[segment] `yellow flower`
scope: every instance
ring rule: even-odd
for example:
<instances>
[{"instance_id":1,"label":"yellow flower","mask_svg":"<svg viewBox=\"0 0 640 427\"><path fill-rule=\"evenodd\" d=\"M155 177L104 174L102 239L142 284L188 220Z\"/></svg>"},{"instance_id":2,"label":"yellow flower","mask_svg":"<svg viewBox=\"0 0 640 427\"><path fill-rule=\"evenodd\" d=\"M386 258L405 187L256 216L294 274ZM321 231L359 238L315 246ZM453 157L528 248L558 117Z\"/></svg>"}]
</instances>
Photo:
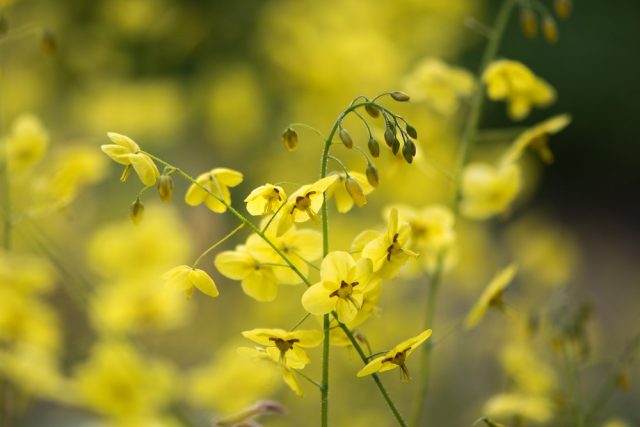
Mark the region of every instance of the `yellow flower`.
<instances>
[{"instance_id":1,"label":"yellow flower","mask_svg":"<svg viewBox=\"0 0 640 427\"><path fill-rule=\"evenodd\" d=\"M192 184L189 188L185 196L185 202L191 206L196 206L204 202L207 207L214 212L219 213L224 213L227 209L226 205L231 204L231 196L228 188L237 186L242 182L243 176L241 172L226 168L215 168L207 172L200 175L196 178L197 184Z\"/></svg>"},{"instance_id":2,"label":"yellow flower","mask_svg":"<svg viewBox=\"0 0 640 427\"><path fill-rule=\"evenodd\" d=\"M566 127L571 121L571 116L567 114L561 114L550 118L524 131L514 142L502 158L502 163L512 163L519 160L527 147L532 147L546 164L553 162L553 154L548 147L548 136L557 133Z\"/></svg>"},{"instance_id":3,"label":"yellow flower","mask_svg":"<svg viewBox=\"0 0 640 427\"><path fill-rule=\"evenodd\" d=\"M521 186L521 171L517 163L505 163L497 167L486 163L471 163L464 168L462 175L462 183L461 190L462 194L461 209L464 215L473 219L485 219L504 212L508 209L520 190Z\"/></svg>"},{"instance_id":4,"label":"yellow flower","mask_svg":"<svg viewBox=\"0 0 640 427\"><path fill-rule=\"evenodd\" d=\"M302 397L303 393L302 389L296 379L294 373L293 369L286 366L281 362L280 357L273 352L270 354L263 348L259 347L255 348L244 347L240 347L236 350L241 356L248 357L260 362L265 361L278 369L282 375L284 381L287 385L297 396ZM275 360L273 356L277 357Z\"/></svg>"},{"instance_id":5,"label":"yellow flower","mask_svg":"<svg viewBox=\"0 0 640 427\"><path fill-rule=\"evenodd\" d=\"M263 302L268 302L272 301L276 298L278 291L278 281L273 271L274 267L262 264L244 245L238 245L235 251L226 251L219 253L216 257L214 262L216 267L222 275L231 279L241 281L241 285L244 293L258 301Z\"/></svg>"},{"instance_id":6,"label":"yellow flower","mask_svg":"<svg viewBox=\"0 0 640 427\"><path fill-rule=\"evenodd\" d=\"M553 102L556 96L554 89L546 82L538 77L522 63L511 60L498 60L489 65L482 76L483 82L487 84L488 97L493 100L505 100L509 102L508 109L510 117L514 120L521 120L528 115L532 107L543 107Z\"/></svg>"},{"instance_id":7,"label":"yellow flower","mask_svg":"<svg viewBox=\"0 0 640 427\"><path fill-rule=\"evenodd\" d=\"M378 372L385 372L400 367L402 378L406 380L411 379L405 363L408 356L420 345L430 337L432 333L432 329L427 329L418 335L408 339L395 346L394 348L382 356L375 358L362 368L357 374L358 377L363 377Z\"/></svg>"},{"instance_id":8,"label":"yellow flower","mask_svg":"<svg viewBox=\"0 0 640 427\"><path fill-rule=\"evenodd\" d=\"M502 304L502 295L504 291L513 279L517 271L517 267L514 263L504 269L498 272L485 289L476 303L466 317L464 323L467 330L474 328L483 318L487 310L491 307L500 307Z\"/></svg>"},{"instance_id":9,"label":"yellow flower","mask_svg":"<svg viewBox=\"0 0 640 427\"><path fill-rule=\"evenodd\" d=\"M603 427L631 427L631 425L624 421L618 418L614 418L606 421L602 426Z\"/></svg>"},{"instance_id":10,"label":"yellow flower","mask_svg":"<svg viewBox=\"0 0 640 427\"><path fill-rule=\"evenodd\" d=\"M362 308L365 290L367 289L372 273L372 267L370 259L362 258L356 263L349 253L340 251L335 251L328 254L322 262L320 271L321 281L308 288L302 296L302 304L309 313L316 315L326 314L336 310L339 318L342 322L348 322L354 319Z\"/></svg>"},{"instance_id":11,"label":"yellow flower","mask_svg":"<svg viewBox=\"0 0 640 427\"><path fill-rule=\"evenodd\" d=\"M55 276L52 266L44 260L35 256L27 254L20 254L13 252L6 252L0 248L0 285L9 288L13 291L23 293L28 295L41 293L51 289L53 287Z\"/></svg>"},{"instance_id":12,"label":"yellow flower","mask_svg":"<svg viewBox=\"0 0 640 427\"><path fill-rule=\"evenodd\" d=\"M471 96L475 85L473 74L461 68L449 66L438 58L426 58L419 63L411 73L405 79L405 90L412 95L412 100L417 102L424 101L439 114L450 115L458 110L460 98Z\"/></svg>"},{"instance_id":13,"label":"yellow flower","mask_svg":"<svg viewBox=\"0 0 640 427\"><path fill-rule=\"evenodd\" d=\"M377 305L381 293L382 285L381 287L382 280L378 277L374 276L370 281L365 290L363 296L363 301L360 309L355 317L348 322L342 322L351 330L352 330L365 322L373 315L378 313L379 309ZM351 346L352 344L349 338L340 327L338 327L336 319L331 319L330 341L331 345L344 346Z\"/></svg>"},{"instance_id":14,"label":"yellow flower","mask_svg":"<svg viewBox=\"0 0 640 427\"><path fill-rule=\"evenodd\" d=\"M191 297L193 292L194 287L198 289L205 294L214 297L218 296L219 292L213 280L205 271L185 265L181 265L171 269L164 274L163 278L167 284L174 288L186 292L187 299Z\"/></svg>"},{"instance_id":15,"label":"yellow flower","mask_svg":"<svg viewBox=\"0 0 640 427\"><path fill-rule=\"evenodd\" d=\"M553 415L553 401L546 397L540 396L535 396L519 393L503 393L494 396L484 405L483 412L492 417L507 419L511 419L514 417L520 417L530 421L543 424L549 421Z\"/></svg>"},{"instance_id":16,"label":"yellow flower","mask_svg":"<svg viewBox=\"0 0 640 427\"><path fill-rule=\"evenodd\" d=\"M277 235L280 235L287 231L296 222L304 222L310 219L319 220L317 215L323 204L324 199L323 194L338 178L335 174L321 179L312 184L302 186L289 197L285 205L281 210L279 215L277 231Z\"/></svg>"},{"instance_id":17,"label":"yellow flower","mask_svg":"<svg viewBox=\"0 0 640 427\"><path fill-rule=\"evenodd\" d=\"M419 255L409 249L409 242L411 235L411 228L409 224L405 222L399 222L397 208L392 208L389 214L389 222L387 232L383 233L366 244L362 251L362 257L370 259L373 264L373 271L379 274L382 278L387 279L394 277L405 262L411 257L416 257Z\"/></svg>"},{"instance_id":18,"label":"yellow flower","mask_svg":"<svg viewBox=\"0 0 640 427\"><path fill-rule=\"evenodd\" d=\"M289 332L281 329L277 329L258 328L251 330L242 332L243 336L265 347L266 353L274 360L279 362L287 368L300 369L304 368L310 361L309 357L304 348L309 348L319 346L323 339L323 333L319 330L297 330Z\"/></svg>"},{"instance_id":19,"label":"yellow flower","mask_svg":"<svg viewBox=\"0 0 640 427\"><path fill-rule=\"evenodd\" d=\"M131 167L135 170L142 183L146 186L154 185L158 176L160 175L156 165L150 157L142 152L137 143L127 136L112 132L106 134L114 144L106 144L101 146L101 150L116 162L125 165L125 169L121 177L121 181L126 181Z\"/></svg>"},{"instance_id":20,"label":"yellow flower","mask_svg":"<svg viewBox=\"0 0 640 427\"><path fill-rule=\"evenodd\" d=\"M10 132L5 141L8 167L10 173L21 172L29 169L41 160L45 153L49 143L49 136L41 123L35 116L29 115L21 115L13 124Z\"/></svg>"},{"instance_id":21,"label":"yellow flower","mask_svg":"<svg viewBox=\"0 0 640 427\"><path fill-rule=\"evenodd\" d=\"M337 174L338 178L327 190L327 199L334 197L337 210L341 213L345 213L351 210L354 204L354 196L352 195L347 187L347 177L345 172ZM366 204L366 200L365 196L371 193L374 188L369 184L365 175L359 172L349 171L349 176L358 183L353 185L359 185L361 191L356 190L355 201L359 206Z\"/></svg>"},{"instance_id":22,"label":"yellow flower","mask_svg":"<svg viewBox=\"0 0 640 427\"><path fill-rule=\"evenodd\" d=\"M286 194L282 187L273 185L268 183L253 190L244 200L247 204L247 211L252 215L256 216L267 215L277 211L286 199Z\"/></svg>"},{"instance_id":23,"label":"yellow flower","mask_svg":"<svg viewBox=\"0 0 640 427\"><path fill-rule=\"evenodd\" d=\"M101 341L92 348L89 359L77 368L74 374L74 386L77 399L89 408L121 422L137 420L140 424L159 413L169 401L172 391L175 387L172 380L172 370L163 363L152 360L139 354L128 343L113 341Z\"/></svg>"}]
</instances>

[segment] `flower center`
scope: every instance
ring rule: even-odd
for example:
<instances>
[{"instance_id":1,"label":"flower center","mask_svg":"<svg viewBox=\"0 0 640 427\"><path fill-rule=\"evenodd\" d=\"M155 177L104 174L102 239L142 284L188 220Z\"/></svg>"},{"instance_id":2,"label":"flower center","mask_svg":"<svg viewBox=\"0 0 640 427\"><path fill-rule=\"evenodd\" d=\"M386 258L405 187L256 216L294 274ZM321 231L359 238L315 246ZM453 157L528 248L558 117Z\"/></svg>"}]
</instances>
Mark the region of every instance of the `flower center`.
<instances>
[{"instance_id":1,"label":"flower center","mask_svg":"<svg viewBox=\"0 0 640 427\"><path fill-rule=\"evenodd\" d=\"M387 257L386 255L387 261L391 261L391 257L400 254L402 251L402 247L400 243L398 241L398 233L396 233L393 238L392 244L387 248Z\"/></svg>"},{"instance_id":2,"label":"flower center","mask_svg":"<svg viewBox=\"0 0 640 427\"><path fill-rule=\"evenodd\" d=\"M280 192L277 188L273 188L269 193L263 195L263 198L267 200L264 208L264 213L265 215L273 211L281 200Z\"/></svg>"},{"instance_id":3,"label":"flower center","mask_svg":"<svg viewBox=\"0 0 640 427\"><path fill-rule=\"evenodd\" d=\"M274 342L275 346L280 350L281 356L284 356L287 351L292 349L294 344L300 341L297 339L284 340L280 338L278 338L270 337L269 340Z\"/></svg>"}]
</instances>

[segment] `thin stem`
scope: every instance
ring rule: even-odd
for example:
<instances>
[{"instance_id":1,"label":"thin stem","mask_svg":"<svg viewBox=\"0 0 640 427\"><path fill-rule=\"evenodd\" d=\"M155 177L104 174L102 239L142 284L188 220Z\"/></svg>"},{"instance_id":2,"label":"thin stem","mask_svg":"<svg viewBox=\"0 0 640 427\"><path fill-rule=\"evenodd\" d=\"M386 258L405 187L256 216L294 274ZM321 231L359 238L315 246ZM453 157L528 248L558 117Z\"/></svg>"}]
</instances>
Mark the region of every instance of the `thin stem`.
<instances>
[{"instance_id":1,"label":"thin stem","mask_svg":"<svg viewBox=\"0 0 640 427\"><path fill-rule=\"evenodd\" d=\"M213 250L233 236L245 226L245 223L241 223L241 224L229 233L212 245L207 249L196 259L192 265L192 268L196 268L203 257L210 253Z\"/></svg>"},{"instance_id":2,"label":"thin stem","mask_svg":"<svg viewBox=\"0 0 640 427\"><path fill-rule=\"evenodd\" d=\"M295 324L290 330L293 331L295 330L309 318L311 314L309 313L307 313L304 317Z\"/></svg>"},{"instance_id":3,"label":"thin stem","mask_svg":"<svg viewBox=\"0 0 640 427\"><path fill-rule=\"evenodd\" d=\"M570 354L567 342L562 344L562 345L562 353L568 380L569 393L573 401L572 403L575 420L577 427L584 427L584 419L582 409L579 379L579 374L575 362L575 358Z\"/></svg>"},{"instance_id":4,"label":"thin stem","mask_svg":"<svg viewBox=\"0 0 640 427\"><path fill-rule=\"evenodd\" d=\"M348 169L341 160L334 156L330 155L328 157L332 160L336 162L343 170L348 177L349 173Z\"/></svg>"},{"instance_id":5,"label":"thin stem","mask_svg":"<svg viewBox=\"0 0 640 427\"><path fill-rule=\"evenodd\" d=\"M304 123L292 123L288 125L290 126L288 127L303 127L313 131L314 132L320 137L322 141L326 140L325 136L317 129L314 127Z\"/></svg>"},{"instance_id":6,"label":"thin stem","mask_svg":"<svg viewBox=\"0 0 640 427\"><path fill-rule=\"evenodd\" d=\"M312 384L316 386L317 388L321 390L323 386L321 384L314 380L309 377L300 371L298 370L294 370L292 371L299 375L303 378L308 381Z\"/></svg>"}]
</instances>

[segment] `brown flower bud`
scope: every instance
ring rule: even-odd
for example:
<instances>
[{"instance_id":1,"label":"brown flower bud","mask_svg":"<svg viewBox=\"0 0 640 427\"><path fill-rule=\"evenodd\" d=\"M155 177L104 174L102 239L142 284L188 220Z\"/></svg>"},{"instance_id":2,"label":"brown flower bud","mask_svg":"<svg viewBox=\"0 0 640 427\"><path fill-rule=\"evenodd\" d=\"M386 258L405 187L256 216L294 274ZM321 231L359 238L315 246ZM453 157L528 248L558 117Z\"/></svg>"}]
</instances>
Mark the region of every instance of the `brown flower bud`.
<instances>
[{"instance_id":1,"label":"brown flower bud","mask_svg":"<svg viewBox=\"0 0 640 427\"><path fill-rule=\"evenodd\" d=\"M365 195L361 186L358 181L351 176L347 175L345 182L345 186L348 193L356 205L360 208L364 206L367 202Z\"/></svg>"},{"instance_id":2,"label":"brown flower bud","mask_svg":"<svg viewBox=\"0 0 640 427\"><path fill-rule=\"evenodd\" d=\"M377 141L372 137L370 137L368 143L368 149L372 156L376 158L379 157L380 151L379 145Z\"/></svg>"},{"instance_id":3,"label":"brown flower bud","mask_svg":"<svg viewBox=\"0 0 640 427\"><path fill-rule=\"evenodd\" d=\"M161 175L157 180L157 186L158 192L160 197L163 202L168 203L171 199L173 192L173 178L169 175Z\"/></svg>"},{"instance_id":4,"label":"brown flower bud","mask_svg":"<svg viewBox=\"0 0 640 427\"><path fill-rule=\"evenodd\" d=\"M530 38L534 38L537 34L538 30L538 23L537 16L531 8L527 7L520 8L520 22L521 28L523 32L526 36Z\"/></svg>"},{"instance_id":5,"label":"brown flower bud","mask_svg":"<svg viewBox=\"0 0 640 427\"><path fill-rule=\"evenodd\" d=\"M572 4L571 0L555 0L554 3L554 8L556 13L558 17L565 19L569 17L572 11Z\"/></svg>"},{"instance_id":6,"label":"brown flower bud","mask_svg":"<svg viewBox=\"0 0 640 427\"><path fill-rule=\"evenodd\" d=\"M290 127L283 132L282 141L285 147L289 152L293 152L297 148L298 142L298 136L295 130Z\"/></svg>"},{"instance_id":7,"label":"brown flower bud","mask_svg":"<svg viewBox=\"0 0 640 427\"><path fill-rule=\"evenodd\" d=\"M377 187L379 184L379 174L377 168L372 163L368 163L365 173L366 176L369 183L372 187Z\"/></svg>"},{"instance_id":8,"label":"brown flower bud","mask_svg":"<svg viewBox=\"0 0 640 427\"><path fill-rule=\"evenodd\" d=\"M410 99L409 95L403 92L399 91L393 91L395 92L391 92L390 96L395 100L399 102L408 102Z\"/></svg>"},{"instance_id":9,"label":"brown flower bud","mask_svg":"<svg viewBox=\"0 0 640 427\"><path fill-rule=\"evenodd\" d=\"M550 43L556 43L558 40L558 31L557 26L555 21L550 15L544 17L543 24L543 33L546 40Z\"/></svg>"},{"instance_id":10,"label":"brown flower bud","mask_svg":"<svg viewBox=\"0 0 640 427\"><path fill-rule=\"evenodd\" d=\"M138 224L142 221L144 214L144 206L138 197L135 202L131 205L130 210L130 218L134 224Z\"/></svg>"},{"instance_id":11,"label":"brown flower bud","mask_svg":"<svg viewBox=\"0 0 640 427\"><path fill-rule=\"evenodd\" d=\"M341 128L339 132L339 137L340 139L343 143L346 148L351 149L353 146L353 141L346 129Z\"/></svg>"},{"instance_id":12,"label":"brown flower bud","mask_svg":"<svg viewBox=\"0 0 640 427\"><path fill-rule=\"evenodd\" d=\"M375 106L370 104L368 104L364 106L366 111L372 118L378 118L380 114L380 113L379 109Z\"/></svg>"}]
</instances>

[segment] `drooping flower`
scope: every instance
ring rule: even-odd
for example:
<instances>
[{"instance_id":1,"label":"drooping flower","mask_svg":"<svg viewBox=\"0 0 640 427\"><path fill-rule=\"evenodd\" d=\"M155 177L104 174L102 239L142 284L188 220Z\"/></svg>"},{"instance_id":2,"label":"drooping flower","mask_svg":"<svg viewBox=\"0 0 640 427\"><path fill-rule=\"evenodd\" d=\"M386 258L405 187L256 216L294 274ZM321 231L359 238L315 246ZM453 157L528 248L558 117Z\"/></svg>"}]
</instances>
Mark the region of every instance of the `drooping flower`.
<instances>
[{"instance_id":1,"label":"drooping flower","mask_svg":"<svg viewBox=\"0 0 640 427\"><path fill-rule=\"evenodd\" d=\"M196 178L197 185L195 182L189 187L185 196L185 202L191 206L196 206L204 202L207 207L214 212L218 213L222 213L226 211L228 206L231 202L231 196L229 191L229 187L234 187L240 184L243 179L243 174L237 171L226 168L215 168L207 172L200 175Z\"/></svg>"},{"instance_id":2,"label":"drooping flower","mask_svg":"<svg viewBox=\"0 0 640 427\"><path fill-rule=\"evenodd\" d=\"M265 347L266 353L274 360L278 361L285 367L296 369L303 369L310 361L309 357L304 349L319 346L323 339L323 333L319 330L296 330L291 332L280 329L259 328L242 332L243 336Z\"/></svg>"},{"instance_id":3,"label":"drooping flower","mask_svg":"<svg viewBox=\"0 0 640 427\"><path fill-rule=\"evenodd\" d=\"M503 163L497 167L487 163L471 163L463 169L461 191L462 195L461 206L462 213L469 218L478 219L486 219L506 211L519 193L521 186L521 172L518 163Z\"/></svg>"},{"instance_id":4,"label":"drooping flower","mask_svg":"<svg viewBox=\"0 0 640 427\"><path fill-rule=\"evenodd\" d=\"M205 294L213 297L217 297L219 292L213 280L205 271L185 265L181 265L175 267L168 271L163 276L163 280L171 287L185 292L188 299L192 296L194 287L196 288Z\"/></svg>"},{"instance_id":5,"label":"drooping flower","mask_svg":"<svg viewBox=\"0 0 640 427\"><path fill-rule=\"evenodd\" d=\"M466 317L464 323L467 330L474 328L483 318L487 310L491 307L501 307L502 303L502 295L504 291L513 279L517 271L517 265L512 264L497 273L487 286L476 303L472 308Z\"/></svg>"},{"instance_id":6,"label":"drooping flower","mask_svg":"<svg viewBox=\"0 0 640 427\"><path fill-rule=\"evenodd\" d=\"M345 213L351 210L355 202L360 207L366 203L366 195L370 194L374 188L370 185L366 176L360 172L349 171L350 181L345 172L337 174L338 178L327 190L327 199L334 198L337 210L341 213Z\"/></svg>"},{"instance_id":7,"label":"drooping flower","mask_svg":"<svg viewBox=\"0 0 640 427\"><path fill-rule=\"evenodd\" d=\"M362 257L370 259L373 264L373 271L379 274L382 278L387 279L395 276L404 263L411 257L416 257L419 255L409 249L409 242L411 235L411 228L409 224L398 220L398 212L396 208L392 208L389 214L389 221L387 231L380 234L365 245L362 251ZM366 237L373 237L373 233Z\"/></svg>"},{"instance_id":8,"label":"drooping flower","mask_svg":"<svg viewBox=\"0 0 640 427\"><path fill-rule=\"evenodd\" d=\"M126 166L121 177L122 182L126 181L132 168L134 169L141 181L146 186L150 186L155 184L157 178L160 174L157 167L151 158L147 155L141 152L140 146L127 136L112 132L106 134L114 144L106 144L101 146L101 150L116 162Z\"/></svg>"},{"instance_id":9,"label":"drooping flower","mask_svg":"<svg viewBox=\"0 0 640 427\"><path fill-rule=\"evenodd\" d=\"M490 64L483 74L482 79L487 86L488 97L493 100L508 100L508 109L510 117L514 120L524 119L529 113L532 107L543 107L553 102L556 97L555 90L546 82L535 75L530 69L520 62L511 60L498 60Z\"/></svg>"},{"instance_id":10,"label":"drooping flower","mask_svg":"<svg viewBox=\"0 0 640 427\"><path fill-rule=\"evenodd\" d=\"M546 163L552 163L554 156L548 146L548 140L550 135L557 133L564 129L571 121L571 116L567 114L560 114L552 117L524 131L513 143L501 159L504 164L513 163L519 160L523 154L527 147L531 147L540 157Z\"/></svg>"},{"instance_id":11,"label":"drooping flower","mask_svg":"<svg viewBox=\"0 0 640 427\"><path fill-rule=\"evenodd\" d=\"M362 368L357 374L358 377L363 377L378 372L385 372L399 367L401 370L401 375L404 380L411 380L406 364L406 358L420 345L430 337L432 333L432 329L427 329L416 336L408 339L395 346L394 348L382 356L375 358Z\"/></svg>"},{"instance_id":12,"label":"drooping flower","mask_svg":"<svg viewBox=\"0 0 640 427\"><path fill-rule=\"evenodd\" d=\"M265 265L256 258L247 247L243 245L238 245L234 251L226 251L219 253L216 257L214 262L217 269L225 276L233 280L237 280L241 281L242 290L249 296L260 302L267 302L272 301L276 298L278 291L278 281L274 273L274 267Z\"/></svg>"},{"instance_id":13,"label":"drooping flower","mask_svg":"<svg viewBox=\"0 0 640 427\"><path fill-rule=\"evenodd\" d=\"M251 215L258 216L267 215L276 212L285 201L286 199L286 194L282 187L273 185L268 183L254 189L244 200L247 204L247 210Z\"/></svg>"},{"instance_id":14,"label":"drooping flower","mask_svg":"<svg viewBox=\"0 0 640 427\"><path fill-rule=\"evenodd\" d=\"M336 311L340 320L345 323L353 320L362 308L365 290L367 289L372 273L372 265L370 259L362 258L356 262L348 252L335 251L328 254L322 262L320 271L321 281L308 288L302 297L302 304L309 313L316 315L321 315Z\"/></svg>"},{"instance_id":15,"label":"drooping flower","mask_svg":"<svg viewBox=\"0 0 640 427\"><path fill-rule=\"evenodd\" d=\"M324 200L323 194L339 177L332 175L321 179L312 184L302 186L297 191L290 195L285 205L281 210L279 215L277 231L277 235L280 235L287 231L296 222L304 222L313 219L319 221L317 214L321 208Z\"/></svg>"}]
</instances>

